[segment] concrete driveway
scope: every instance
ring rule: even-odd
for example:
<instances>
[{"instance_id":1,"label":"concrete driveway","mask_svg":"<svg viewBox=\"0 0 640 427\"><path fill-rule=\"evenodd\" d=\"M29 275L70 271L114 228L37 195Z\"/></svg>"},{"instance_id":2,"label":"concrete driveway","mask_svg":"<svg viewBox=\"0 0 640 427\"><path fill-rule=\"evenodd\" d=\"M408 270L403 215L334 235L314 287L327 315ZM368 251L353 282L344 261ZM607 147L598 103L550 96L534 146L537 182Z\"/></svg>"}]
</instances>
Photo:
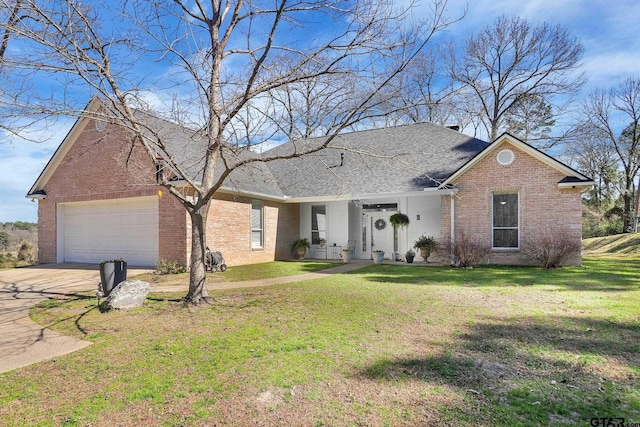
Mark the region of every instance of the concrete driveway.
<instances>
[{"instance_id":1,"label":"concrete driveway","mask_svg":"<svg viewBox=\"0 0 640 427\"><path fill-rule=\"evenodd\" d=\"M99 275L98 265L74 264L52 264L46 265L0 271L0 373L82 349L92 343L62 335L42 327L29 319L29 309L40 301L51 297L72 295L79 291L97 290Z\"/></svg>"}]
</instances>

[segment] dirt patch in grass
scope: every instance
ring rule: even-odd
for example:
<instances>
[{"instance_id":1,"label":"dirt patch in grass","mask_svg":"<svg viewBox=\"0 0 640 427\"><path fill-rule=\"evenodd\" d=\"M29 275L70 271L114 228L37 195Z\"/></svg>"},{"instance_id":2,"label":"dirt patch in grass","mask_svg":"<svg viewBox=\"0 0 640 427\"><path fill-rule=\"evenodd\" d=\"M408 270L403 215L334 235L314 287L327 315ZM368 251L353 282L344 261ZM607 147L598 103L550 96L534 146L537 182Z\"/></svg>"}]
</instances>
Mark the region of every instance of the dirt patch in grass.
<instances>
[{"instance_id":1,"label":"dirt patch in grass","mask_svg":"<svg viewBox=\"0 0 640 427\"><path fill-rule=\"evenodd\" d=\"M640 323L638 305L640 290L632 268L609 260L600 264L594 260L586 269L565 269L551 273L536 269L476 269L472 272L433 267L428 270L376 266L357 272L291 285L215 292L213 305L194 308L181 305L173 294L153 294L142 308L124 312L99 313L89 301L43 304L33 312L39 323L95 342L85 350L0 376L5 386L0 391L0 417L9 425L140 425L144 426L207 425L254 426L277 425L385 426L446 425L529 425L568 424L587 425L592 417L623 417L629 421L640 420Z\"/></svg>"}]
</instances>

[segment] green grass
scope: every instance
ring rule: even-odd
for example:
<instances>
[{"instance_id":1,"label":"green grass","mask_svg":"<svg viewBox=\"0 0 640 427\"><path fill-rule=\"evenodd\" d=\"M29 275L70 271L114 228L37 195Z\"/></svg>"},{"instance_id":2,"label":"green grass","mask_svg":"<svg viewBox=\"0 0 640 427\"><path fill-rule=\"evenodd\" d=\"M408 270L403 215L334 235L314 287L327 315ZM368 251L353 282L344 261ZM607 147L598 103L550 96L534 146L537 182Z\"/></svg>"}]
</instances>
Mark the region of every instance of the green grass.
<instances>
[{"instance_id":1,"label":"green grass","mask_svg":"<svg viewBox=\"0 0 640 427\"><path fill-rule=\"evenodd\" d=\"M273 262L230 267L224 272L211 272L207 273L207 281L210 283L222 283L274 278L291 276L319 271L336 266L336 263L328 262L302 261L278 261ZM157 286L188 285L189 273L165 275L147 274L136 275L135 279L147 281Z\"/></svg>"},{"instance_id":2,"label":"green grass","mask_svg":"<svg viewBox=\"0 0 640 427\"><path fill-rule=\"evenodd\" d=\"M592 255L615 254L640 254L640 234L636 233L634 234L625 234L613 235L602 237L583 239L583 253Z\"/></svg>"},{"instance_id":3,"label":"green grass","mask_svg":"<svg viewBox=\"0 0 640 427\"><path fill-rule=\"evenodd\" d=\"M319 271L327 268L336 266L336 263L326 262L304 261L280 261L276 262L272 262L233 267L229 267L225 273L213 273L219 275L222 281L227 282L246 281L260 279L289 276Z\"/></svg>"},{"instance_id":4,"label":"green grass","mask_svg":"<svg viewBox=\"0 0 640 427\"><path fill-rule=\"evenodd\" d=\"M629 422L640 422L640 257L586 258L583 266L550 271L529 267L480 267L472 270L391 265L373 266L346 274L288 285L211 292L216 303L195 309L178 303L181 294L151 294L144 306L130 311L101 313L95 309L95 299L43 302L31 311L33 319L58 331L95 342L82 351L0 375L0 421L8 426L158 425L314 425L341 426L364 425L588 425L592 417L622 417ZM256 272L238 273L238 277L252 277Z\"/></svg>"}]
</instances>

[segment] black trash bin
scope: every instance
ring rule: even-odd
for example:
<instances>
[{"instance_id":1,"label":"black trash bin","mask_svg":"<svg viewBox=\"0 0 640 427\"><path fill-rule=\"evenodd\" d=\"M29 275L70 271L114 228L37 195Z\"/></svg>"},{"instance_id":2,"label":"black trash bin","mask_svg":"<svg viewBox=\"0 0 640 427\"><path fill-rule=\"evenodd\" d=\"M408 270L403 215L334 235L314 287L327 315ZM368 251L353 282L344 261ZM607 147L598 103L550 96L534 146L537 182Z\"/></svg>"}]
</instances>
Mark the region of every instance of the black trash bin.
<instances>
[{"instance_id":1,"label":"black trash bin","mask_svg":"<svg viewBox=\"0 0 640 427\"><path fill-rule=\"evenodd\" d=\"M110 293L118 284L127 279L127 262L120 260L115 260L111 261L103 261L100 265L101 291L104 297L108 296Z\"/></svg>"}]
</instances>

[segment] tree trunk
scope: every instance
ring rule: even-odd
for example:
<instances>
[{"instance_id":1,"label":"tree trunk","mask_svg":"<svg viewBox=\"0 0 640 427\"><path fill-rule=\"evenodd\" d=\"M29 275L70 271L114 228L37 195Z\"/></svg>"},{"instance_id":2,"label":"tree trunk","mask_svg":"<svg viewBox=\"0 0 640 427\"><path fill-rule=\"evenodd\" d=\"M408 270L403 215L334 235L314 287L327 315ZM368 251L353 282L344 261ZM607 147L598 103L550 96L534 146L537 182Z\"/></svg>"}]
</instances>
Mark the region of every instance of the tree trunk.
<instances>
[{"instance_id":1,"label":"tree trunk","mask_svg":"<svg viewBox=\"0 0 640 427\"><path fill-rule=\"evenodd\" d=\"M490 122L491 126L489 138L489 142L491 143L493 142L497 139L499 128L500 125L498 120L491 120ZM498 112L494 112L495 115Z\"/></svg>"},{"instance_id":2,"label":"tree trunk","mask_svg":"<svg viewBox=\"0 0 640 427\"><path fill-rule=\"evenodd\" d=\"M209 203L207 203L192 209L188 209L191 218L192 226L192 237L191 254L190 271L189 290L185 300L188 303L196 305L211 302L211 298L209 297L206 282L205 253L206 241L205 234Z\"/></svg>"},{"instance_id":3,"label":"tree trunk","mask_svg":"<svg viewBox=\"0 0 640 427\"><path fill-rule=\"evenodd\" d=\"M623 233L629 233L633 231L633 217L632 213L633 209L632 207L633 203L633 195L628 188L623 195L624 208L623 213Z\"/></svg>"},{"instance_id":4,"label":"tree trunk","mask_svg":"<svg viewBox=\"0 0 640 427\"><path fill-rule=\"evenodd\" d=\"M633 233L638 233L638 225L639 217L638 217L640 210L640 175L638 178L638 184L636 188L635 189L635 208L633 222Z\"/></svg>"}]
</instances>

